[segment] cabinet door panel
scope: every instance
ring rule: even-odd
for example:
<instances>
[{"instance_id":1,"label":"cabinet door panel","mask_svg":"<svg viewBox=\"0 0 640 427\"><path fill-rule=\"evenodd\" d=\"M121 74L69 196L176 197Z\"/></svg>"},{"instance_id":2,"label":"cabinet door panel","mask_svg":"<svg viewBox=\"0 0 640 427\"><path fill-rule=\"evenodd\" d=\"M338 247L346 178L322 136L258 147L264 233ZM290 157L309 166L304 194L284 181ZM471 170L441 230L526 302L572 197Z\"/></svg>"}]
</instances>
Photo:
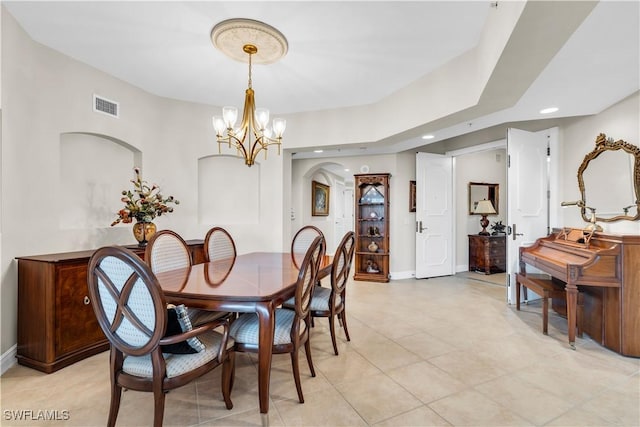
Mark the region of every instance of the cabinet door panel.
<instances>
[{"instance_id":1,"label":"cabinet door panel","mask_svg":"<svg viewBox=\"0 0 640 427\"><path fill-rule=\"evenodd\" d=\"M57 272L59 279L58 287L56 291L56 314L55 318L56 326L56 352L58 356L80 349L106 339L100 328L93 310L92 303L85 304L85 297L88 298L87 279L87 264L70 264L59 266Z\"/></svg>"}]
</instances>

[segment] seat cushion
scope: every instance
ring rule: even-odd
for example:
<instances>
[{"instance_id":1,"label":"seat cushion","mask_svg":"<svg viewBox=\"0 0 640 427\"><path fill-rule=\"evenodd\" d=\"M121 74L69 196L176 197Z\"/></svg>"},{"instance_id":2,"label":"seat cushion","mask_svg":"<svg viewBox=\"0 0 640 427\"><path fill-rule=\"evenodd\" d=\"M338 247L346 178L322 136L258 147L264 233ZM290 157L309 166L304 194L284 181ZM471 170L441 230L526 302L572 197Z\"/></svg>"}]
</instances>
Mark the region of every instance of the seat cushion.
<instances>
[{"instance_id":1,"label":"seat cushion","mask_svg":"<svg viewBox=\"0 0 640 427\"><path fill-rule=\"evenodd\" d=\"M216 331L212 331L199 335L201 341L204 345L205 349L203 351L191 354L172 354L162 353L165 359L167 376L169 378L184 374L215 359L222 341L222 335ZM123 371L131 375L147 378L151 378L153 374L150 355L140 356L141 357L129 356L125 357L123 364ZM230 349L234 344L233 339L229 338L226 349Z\"/></svg>"},{"instance_id":2,"label":"seat cushion","mask_svg":"<svg viewBox=\"0 0 640 427\"><path fill-rule=\"evenodd\" d=\"M257 314L253 313L247 313L238 317L231 325L230 330L230 334L237 343L258 345L259 323ZM291 330L295 315L294 311L286 309L275 309L275 316L274 345L287 344L291 343ZM306 325L302 321L301 330L303 333Z\"/></svg>"},{"instance_id":3,"label":"seat cushion","mask_svg":"<svg viewBox=\"0 0 640 427\"><path fill-rule=\"evenodd\" d=\"M311 311L329 311L329 299L331 295L331 289L326 288L321 286L315 286L312 298L310 308ZM294 309L295 305L295 299L292 297L283 303L283 307L291 309ZM341 301L341 297L339 295L336 302L339 305Z\"/></svg>"}]
</instances>

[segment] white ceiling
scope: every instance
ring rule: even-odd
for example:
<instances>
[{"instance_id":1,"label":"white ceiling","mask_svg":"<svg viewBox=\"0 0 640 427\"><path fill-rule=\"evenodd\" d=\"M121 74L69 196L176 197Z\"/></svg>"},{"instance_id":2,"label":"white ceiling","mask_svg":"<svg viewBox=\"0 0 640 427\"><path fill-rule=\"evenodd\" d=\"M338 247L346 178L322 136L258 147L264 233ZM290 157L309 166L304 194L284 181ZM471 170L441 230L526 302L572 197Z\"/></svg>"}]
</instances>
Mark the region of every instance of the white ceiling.
<instances>
[{"instance_id":1,"label":"white ceiling","mask_svg":"<svg viewBox=\"0 0 640 427\"><path fill-rule=\"evenodd\" d=\"M166 97L214 105L242 105L247 81L247 65L232 60L214 48L210 40L211 27L225 19L242 17L263 21L279 29L288 38L289 52L279 62L269 65L254 65L253 80L257 104L282 114L373 104L424 76L435 69L476 46L492 7L489 1L304 1L284 2L204 1L188 2L152 1L132 2L96 1L44 2L3 1L3 5L35 40L152 93ZM597 6L537 77L515 104L506 109L474 117L474 130L507 122L538 119L538 109L554 104L560 108L555 118L596 113L638 90L640 86L640 11L638 1L604 1ZM438 135L433 142L467 133L468 116L461 115L458 124L454 115L446 127L429 129ZM387 150L401 151L426 143L413 135L387 145Z\"/></svg>"}]
</instances>

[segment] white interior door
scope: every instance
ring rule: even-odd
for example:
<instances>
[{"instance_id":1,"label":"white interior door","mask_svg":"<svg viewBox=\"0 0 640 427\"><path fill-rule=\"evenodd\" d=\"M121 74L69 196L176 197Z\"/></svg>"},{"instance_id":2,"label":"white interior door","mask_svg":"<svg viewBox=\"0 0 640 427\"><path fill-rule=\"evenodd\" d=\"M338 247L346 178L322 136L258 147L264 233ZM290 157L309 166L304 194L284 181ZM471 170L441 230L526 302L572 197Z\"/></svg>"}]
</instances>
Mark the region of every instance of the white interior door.
<instances>
[{"instance_id":1,"label":"white interior door","mask_svg":"<svg viewBox=\"0 0 640 427\"><path fill-rule=\"evenodd\" d=\"M416 153L416 278L424 278L449 275L453 274L454 259L453 254L453 221L455 217L453 210L452 184L453 176L452 169L453 157L424 153Z\"/></svg>"},{"instance_id":2,"label":"white interior door","mask_svg":"<svg viewBox=\"0 0 640 427\"><path fill-rule=\"evenodd\" d=\"M556 138L556 134L548 130L537 132L530 132L509 128L507 134L507 144L508 162L507 181L508 185L507 216L508 231L507 242L507 270L509 281L507 299L510 304L515 303L515 275L519 270L519 247L532 245L536 239L548 235L549 225L549 172L551 165L551 160L549 149L551 142L551 138Z\"/></svg>"}]
</instances>

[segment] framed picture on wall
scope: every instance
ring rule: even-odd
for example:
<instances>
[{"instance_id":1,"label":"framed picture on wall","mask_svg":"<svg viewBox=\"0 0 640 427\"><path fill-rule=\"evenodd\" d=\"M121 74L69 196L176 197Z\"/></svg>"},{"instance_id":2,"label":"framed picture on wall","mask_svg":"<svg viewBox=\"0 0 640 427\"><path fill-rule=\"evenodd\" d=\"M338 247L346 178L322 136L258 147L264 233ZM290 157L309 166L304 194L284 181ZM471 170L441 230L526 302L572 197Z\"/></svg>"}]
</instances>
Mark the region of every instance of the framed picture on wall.
<instances>
[{"instance_id":1,"label":"framed picture on wall","mask_svg":"<svg viewBox=\"0 0 640 427\"><path fill-rule=\"evenodd\" d=\"M330 187L324 184L320 183L316 181L312 181L312 216L329 216L329 205Z\"/></svg>"},{"instance_id":2,"label":"framed picture on wall","mask_svg":"<svg viewBox=\"0 0 640 427\"><path fill-rule=\"evenodd\" d=\"M416 183L415 179L410 181L409 194L409 212L416 212Z\"/></svg>"}]
</instances>

